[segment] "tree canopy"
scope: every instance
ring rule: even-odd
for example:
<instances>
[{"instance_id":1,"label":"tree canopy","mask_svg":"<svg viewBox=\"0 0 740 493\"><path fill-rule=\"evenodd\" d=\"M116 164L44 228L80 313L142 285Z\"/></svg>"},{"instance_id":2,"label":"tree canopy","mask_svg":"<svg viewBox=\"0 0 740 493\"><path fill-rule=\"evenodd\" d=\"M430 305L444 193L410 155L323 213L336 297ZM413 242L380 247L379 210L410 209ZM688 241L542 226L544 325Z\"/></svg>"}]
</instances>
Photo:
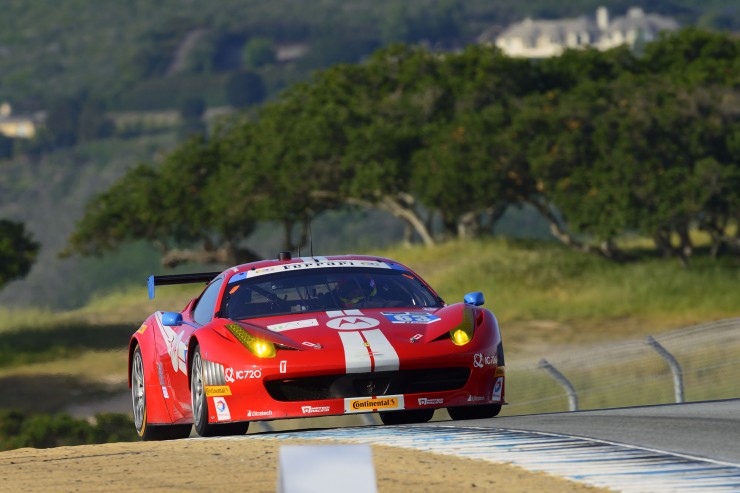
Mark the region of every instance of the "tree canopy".
<instances>
[{"instance_id":1,"label":"tree canopy","mask_svg":"<svg viewBox=\"0 0 740 493\"><path fill-rule=\"evenodd\" d=\"M32 239L30 235L25 229L23 224L4 219L0 219L0 287L13 280L24 277L29 271L35 259L39 249L39 244Z\"/></svg>"},{"instance_id":2,"label":"tree canopy","mask_svg":"<svg viewBox=\"0 0 740 493\"><path fill-rule=\"evenodd\" d=\"M399 44L380 50L361 64L339 64L315 74L311 81L293 86L254 112L237 115L209 136L189 140L159 164L141 165L92 202L70 241L72 251L97 254L131 239L146 239L160 244L165 254L176 248L199 246L207 252L223 248L250 256L244 245L257 222L274 221L284 224L287 249L305 243L305 234L293 237L294 227L324 211L348 206L384 209L405 221L415 237L428 245L446 237L489 233L507 206L531 204L550 222L554 236L570 246L616 259L625 259L615 240L630 231L651 237L662 252L686 260L694 250L688 230L695 226L710 233L714 255L726 249L740 252L740 117L740 40L723 34L688 29L667 35L646 47L641 57L624 48L602 52L592 49L567 51L562 57L536 61L509 58L493 47L471 46L459 53L441 53Z\"/></svg>"}]
</instances>

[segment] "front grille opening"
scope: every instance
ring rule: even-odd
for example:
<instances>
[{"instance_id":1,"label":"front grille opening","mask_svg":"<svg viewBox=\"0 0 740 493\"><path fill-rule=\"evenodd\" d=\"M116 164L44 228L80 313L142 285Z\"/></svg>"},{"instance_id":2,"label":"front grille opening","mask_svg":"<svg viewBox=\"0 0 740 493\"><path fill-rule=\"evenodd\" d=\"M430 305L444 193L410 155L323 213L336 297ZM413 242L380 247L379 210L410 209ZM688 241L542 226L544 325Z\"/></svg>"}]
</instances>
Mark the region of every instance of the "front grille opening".
<instances>
[{"instance_id":1,"label":"front grille opening","mask_svg":"<svg viewBox=\"0 0 740 493\"><path fill-rule=\"evenodd\" d=\"M406 370L387 372L347 374L266 381L264 386L273 399L286 402L320 400L337 398L360 397L378 395L405 394L446 391L460 389L466 384L470 375L470 368L436 368L438 369Z\"/></svg>"}]
</instances>

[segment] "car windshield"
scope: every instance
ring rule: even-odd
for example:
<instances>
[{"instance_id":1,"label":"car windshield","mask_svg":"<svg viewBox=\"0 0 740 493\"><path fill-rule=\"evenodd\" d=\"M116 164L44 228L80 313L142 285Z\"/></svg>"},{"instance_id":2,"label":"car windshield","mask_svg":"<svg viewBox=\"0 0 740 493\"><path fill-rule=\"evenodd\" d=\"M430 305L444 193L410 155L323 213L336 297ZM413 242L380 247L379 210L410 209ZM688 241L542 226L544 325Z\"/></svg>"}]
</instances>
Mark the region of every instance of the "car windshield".
<instances>
[{"instance_id":1,"label":"car windshield","mask_svg":"<svg viewBox=\"0 0 740 493\"><path fill-rule=\"evenodd\" d=\"M309 272L290 272L243 279L228 284L221 306L221 316L235 320L307 312L369 308L408 308L441 307L443 302L414 275L407 271L388 269L363 268L357 269L332 268L313 270Z\"/></svg>"}]
</instances>

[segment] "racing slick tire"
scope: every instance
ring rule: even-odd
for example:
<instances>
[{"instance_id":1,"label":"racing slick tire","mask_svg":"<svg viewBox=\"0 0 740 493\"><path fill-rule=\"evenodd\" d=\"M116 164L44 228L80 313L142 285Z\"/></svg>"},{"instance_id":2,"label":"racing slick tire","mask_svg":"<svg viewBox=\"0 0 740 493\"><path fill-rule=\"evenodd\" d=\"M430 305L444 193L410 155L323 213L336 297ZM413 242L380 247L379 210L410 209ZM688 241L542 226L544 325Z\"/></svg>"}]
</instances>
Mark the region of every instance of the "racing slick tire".
<instances>
[{"instance_id":1,"label":"racing slick tire","mask_svg":"<svg viewBox=\"0 0 740 493\"><path fill-rule=\"evenodd\" d=\"M146 388L144 380L144 366L141 348L137 345L135 349L131 369L131 378L132 402L134 422L137 433L142 439L147 441L154 440L168 440L186 438L190 435L192 429L192 425L154 425L147 423L146 400Z\"/></svg>"},{"instance_id":2,"label":"racing slick tire","mask_svg":"<svg viewBox=\"0 0 740 493\"><path fill-rule=\"evenodd\" d=\"M379 412L380 418L384 425L394 425L420 423L425 423L431 420L434 413L434 409L415 409L417 410L412 410L388 412Z\"/></svg>"},{"instance_id":3,"label":"racing slick tire","mask_svg":"<svg viewBox=\"0 0 740 493\"><path fill-rule=\"evenodd\" d=\"M469 406L451 407L447 408L449 414L452 420L458 420L481 419L492 418L498 415L502 407L502 404L485 404L483 405Z\"/></svg>"},{"instance_id":4,"label":"racing slick tire","mask_svg":"<svg viewBox=\"0 0 740 493\"><path fill-rule=\"evenodd\" d=\"M240 422L213 424L208 422L208 408L203 379L203 365L199 345L196 345L193 356L190 373L191 377L191 393L193 416L195 428L198 435L205 437L218 436L243 435L247 433L250 422Z\"/></svg>"}]
</instances>

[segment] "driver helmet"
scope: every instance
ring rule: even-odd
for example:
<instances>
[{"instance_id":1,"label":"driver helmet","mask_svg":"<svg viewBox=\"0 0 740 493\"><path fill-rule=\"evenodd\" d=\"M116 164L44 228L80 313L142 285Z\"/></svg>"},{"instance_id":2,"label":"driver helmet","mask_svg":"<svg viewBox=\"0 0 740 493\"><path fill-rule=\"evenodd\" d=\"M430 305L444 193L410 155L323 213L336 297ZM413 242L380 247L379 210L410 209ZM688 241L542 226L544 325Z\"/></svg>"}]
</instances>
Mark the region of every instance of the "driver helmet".
<instances>
[{"instance_id":1,"label":"driver helmet","mask_svg":"<svg viewBox=\"0 0 740 493\"><path fill-rule=\"evenodd\" d=\"M368 276L346 276L338 279L337 284L337 292L341 305L345 308L354 306L363 301L376 295L377 291L375 280Z\"/></svg>"}]
</instances>

